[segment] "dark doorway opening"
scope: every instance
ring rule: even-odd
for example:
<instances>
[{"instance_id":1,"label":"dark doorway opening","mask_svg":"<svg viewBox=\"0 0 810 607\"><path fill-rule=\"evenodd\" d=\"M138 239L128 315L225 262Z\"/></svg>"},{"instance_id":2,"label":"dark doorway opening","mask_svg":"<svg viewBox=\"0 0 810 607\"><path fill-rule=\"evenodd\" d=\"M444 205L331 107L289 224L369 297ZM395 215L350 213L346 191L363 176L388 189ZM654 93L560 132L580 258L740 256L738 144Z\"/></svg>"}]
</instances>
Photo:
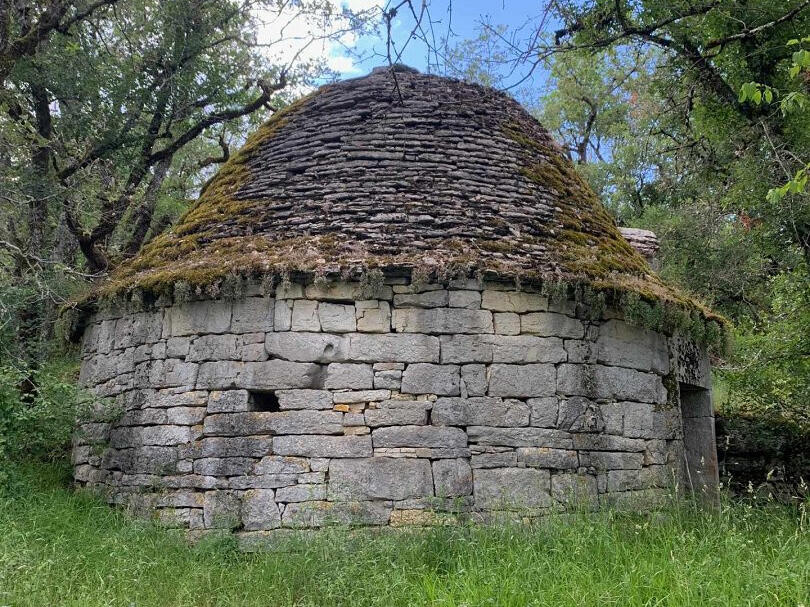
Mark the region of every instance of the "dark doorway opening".
<instances>
[{"instance_id":1,"label":"dark doorway opening","mask_svg":"<svg viewBox=\"0 0 810 607\"><path fill-rule=\"evenodd\" d=\"M685 467L684 473L686 486L695 495L713 502L717 500L719 487L718 468L715 434L714 417L710 390L682 383L678 385L680 390L680 401L683 424Z\"/></svg>"}]
</instances>

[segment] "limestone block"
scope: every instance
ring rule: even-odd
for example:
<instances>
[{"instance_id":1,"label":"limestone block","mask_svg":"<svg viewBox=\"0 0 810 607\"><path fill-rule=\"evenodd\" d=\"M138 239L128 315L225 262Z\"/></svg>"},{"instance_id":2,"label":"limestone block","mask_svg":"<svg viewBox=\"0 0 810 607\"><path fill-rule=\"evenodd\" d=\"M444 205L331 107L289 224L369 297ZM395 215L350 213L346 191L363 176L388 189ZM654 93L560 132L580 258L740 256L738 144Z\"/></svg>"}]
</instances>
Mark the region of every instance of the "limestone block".
<instances>
[{"instance_id":1,"label":"limestone block","mask_svg":"<svg viewBox=\"0 0 810 607\"><path fill-rule=\"evenodd\" d=\"M393 298L393 303L396 308L431 308L444 307L448 305L449 299L448 291L443 289L435 290L412 294L396 294Z\"/></svg>"},{"instance_id":2,"label":"limestone block","mask_svg":"<svg viewBox=\"0 0 810 607\"><path fill-rule=\"evenodd\" d=\"M420 362L439 362L439 338L427 335L371 334L349 334L348 359L359 362L401 362L405 363Z\"/></svg>"},{"instance_id":3,"label":"limestone block","mask_svg":"<svg viewBox=\"0 0 810 607\"><path fill-rule=\"evenodd\" d=\"M593 358L593 344L587 341L566 339L563 344L567 354L567 362L572 363L581 363L592 362Z\"/></svg>"},{"instance_id":4,"label":"limestone block","mask_svg":"<svg viewBox=\"0 0 810 607\"><path fill-rule=\"evenodd\" d=\"M340 333L353 332L357 331L357 324L355 314L355 306L351 304L340 304L321 302L318 307L318 315L320 322L321 329L326 332Z\"/></svg>"},{"instance_id":5,"label":"limestone block","mask_svg":"<svg viewBox=\"0 0 810 607\"><path fill-rule=\"evenodd\" d=\"M379 428L372 431L372 440L375 448L406 447L451 448L467 447L467 435L460 428L431 426L415 426L396 426Z\"/></svg>"},{"instance_id":6,"label":"limestone block","mask_svg":"<svg viewBox=\"0 0 810 607\"><path fill-rule=\"evenodd\" d=\"M196 361L217 360L238 360L241 356L237 343L237 336L230 334L224 334L222 335L206 335L196 338L191 344L186 360L192 362Z\"/></svg>"},{"instance_id":7,"label":"limestone block","mask_svg":"<svg viewBox=\"0 0 810 607\"><path fill-rule=\"evenodd\" d=\"M433 477L436 497L455 497L472 495L472 472L471 467L467 460L463 459L443 459L434 461L432 465L433 469Z\"/></svg>"},{"instance_id":8,"label":"limestone block","mask_svg":"<svg viewBox=\"0 0 810 607\"><path fill-rule=\"evenodd\" d=\"M441 363L491 363L493 359L493 345L489 335L443 335L440 337L441 349Z\"/></svg>"},{"instance_id":9,"label":"limestone block","mask_svg":"<svg viewBox=\"0 0 810 607\"><path fill-rule=\"evenodd\" d=\"M298 390L280 390L275 393L278 399L280 410L305 409L321 410L326 409L331 409L333 404L332 399L332 393L326 390L300 389Z\"/></svg>"},{"instance_id":10,"label":"limestone block","mask_svg":"<svg viewBox=\"0 0 810 607\"><path fill-rule=\"evenodd\" d=\"M598 470L641 469L643 464L643 455L640 453L634 453L603 451L579 451L580 466L592 467Z\"/></svg>"},{"instance_id":11,"label":"limestone block","mask_svg":"<svg viewBox=\"0 0 810 607\"><path fill-rule=\"evenodd\" d=\"M226 390L239 387L244 387L237 382L238 377L243 370L246 363L231 361L214 361L212 362L205 362L200 364L196 383L196 387L200 389L219 390Z\"/></svg>"},{"instance_id":12,"label":"limestone block","mask_svg":"<svg viewBox=\"0 0 810 607\"><path fill-rule=\"evenodd\" d=\"M494 328L496 334L505 335L518 335L520 332L520 316L513 312L503 312L493 314L494 320Z\"/></svg>"},{"instance_id":13,"label":"limestone block","mask_svg":"<svg viewBox=\"0 0 810 607\"><path fill-rule=\"evenodd\" d=\"M371 457L373 453L371 436L329 436L317 435L313 436L301 435L292 435L290 436L276 436L273 441L273 449L276 454L307 457L336 458L342 458Z\"/></svg>"},{"instance_id":14,"label":"limestone block","mask_svg":"<svg viewBox=\"0 0 810 607\"><path fill-rule=\"evenodd\" d=\"M227 481L229 487L235 490L258 489L274 489L282 487L294 485L297 481L298 474L265 474L263 475L252 474L248 475L230 477Z\"/></svg>"},{"instance_id":15,"label":"limestone block","mask_svg":"<svg viewBox=\"0 0 810 607\"><path fill-rule=\"evenodd\" d=\"M431 418L434 425L466 426L470 425L516 427L529 425L529 407L521 401L487 397L472 397L467 399L461 398L439 398L433 406Z\"/></svg>"},{"instance_id":16,"label":"limestone block","mask_svg":"<svg viewBox=\"0 0 810 607\"><path fill-rule=\"evenodd\" d=\"M484 453L471 455L471 468L494 468L517 467L517 455L515 451L503 451L505 452Z\"/></svg>"},{"instance_id":17,"label":"limestone block","mask_svg":"<svg viewBox=\"0 0 810 607\"><path fill-rule=\"evenodd\" d=\"M278 360L270 360L262 362L246 362L239 375L239 386L249 389L272 390L302 388L319 388L322 381L322 368L319 364L293 362Z\"/></svg>"},{"instance_id":18,"label":"limestone block","mask_svg":"<svg viewBox=\"0 0 810 607\"><path fill-rule=\"evenodd\" d=\"M561 469L576 469L579 464L577 452L573 450L554 449L546 447L519 447L516 449L517 455L517 461L529 467Z\"/></svg>"},{"instance_id":19,"label":"limestone block","mask_svg":"<svg viewBox=\"0 0 810 607\"><path fill-rule=\"evenodd\" d=\"M276 501L281 503L302 502L317 500L325 500L327 493L327 486L316 484L300 484L287 487L280 488L276 490Z\"/></svg>"},{"instance_id":20,"label":"limestone block","mask_svg":"<svg viewBox=\"0 0 810 607\"><path fill-rule=\"evenodd\" d=\"M549 471L530 468L496 468L492 469L475 469L474 474L474 494L476 506L487 509L502 509L545 508L551 506L553 502L550 493L550 475Z\"/></svg>"},{"instance_id":21,"label":"limestone block","mask_svg":"<svg viewBox=\"0 0 810 607\"><path fill-rule=\"evenodd\" d=\"M183 425L192 425L201 424L206 414L206 407L173 407L165 409L166 415L166 420L168 424Z\"/></svg>"},{"instance_id":22,"label":"limestone block","mask_svg":"<svg viewBox=\"0 0 810 607\"><path fill-rule=\"evenodd\" d=\"M362 300L355 303L355 311L357 331L361 332L378 333L387 333L391 331L391 316L390 305L387 301L373 300Z\"/></svg>"},{"instance_id":23,"label":"limestone block","mask_svg":"<svg viewBox=\"0 0 810 607\"><path fill-rule=\"evenodd\" d=\"M168 309L165 320L168 324L170 336L181 336L208 333L226 333L230 328L232 312L232 303L228 301L212 300L192 302L172 306Z\"/></svg>"},{"instance_id":24,"label":"limestone block","mask_svg":"<svg viewBox=\"0 0 810 607\"><path fill-rule=\"evenodd\" d=\"M482 297L482 307L491 310L498 312L515 312L520 313L538 311L543 311L548 309L548 301L547 297L537 294L514 291L484 290Z\"/></svg>"},{"instance_id":25,"label":"limestone block","mask_svg":"<svg viewBox=\"0 0 810 607\"><path fill-rule=\"evenodd\" d=\"M563 430L574 432L600 432L604 430L605 424L599 406L594 402L582 397L572 397L567 399L562 399L559 404L559 411L557 427Z\"/></svg>"},{"instance_id":26,"label":"limestone block","mask_svg":"<svg viewBox=\"0 0 810 607\"><path fill-rule=\"evenodd\" d=\"M138 345L155 343L161 339L163 323L163 315L159 312L144 312L129 315L119 318L115 323L115 347L121 349Z\"/></svg>"},{"instance_id":27,"label":"limestone block","mask_svg":"<svg viewBox=\"0 0 810 607\"><path fill-rule=\"evenodd\" d=\"M574 448L578 450L642 452L646 449L646 441L639 439L629 438L604 434L572 434Z\"/></svg>"},{"instance_id":28,"label":"limestone block","mask_svg":"<svg viewBox=\"0 0 810 607\"><path fill-rule=\"evenodd\" d=\"M274 491L271 489L251 489L244 492L241 497L241 511L243 527L246 531L273 529L280 527L281 523L281 516L277 505L274 499Z\"/></svg>"},{"instance_id":29,"label":"limestone block","mask_svg":"<svg viewBox=\"0 0 810 607\"><path fill-rule=\"evenodd\" d=\"M357 412L348 412L344 413L342 422L345 429L344 432L346 432L346 429L355 427L360 426L365 426L365 419L363 413ZM357 431L352 430L353 433Z\"/></svg>"},{"instance_id":30,"label":"limestone block","mask_svg":"<svg viewBox=\"0 0 810 607\"><path fill-rule=\"evenodd\" d=\"M342 434L342 414L334 411L292 410L290 411L212 414L207 416L204 423L204 433L209 436L230 436L272 434Z\"/></svg>"},{"instance_id":31,"label":"limestone block","mask_svg":"<svg viewBox=\"0 0 810 607\"><path fill-rule=\"evenodd\" d=\"M391 513L391 507L383 502L342 502L310 501L312 502L291 503L286 506L282 518L283 526L296 528L309 527L319 527L331 525L384 525L388 523Z\"/></svg>"},{"instance_id":32,"label":"limestone block","mask_svg":"<svg viewBox=\"0 0 810 607\"><path fill-rule=\"evenodd\" d=\"M634 438L654 438L654 420L655 416L654 405L647 403L638 403L624 401L616 403L616 407L621 411L622 419L622 428L620 433L627 437Z\"/></svg>"},{"instance_id":33,"label":"limestone block","mask_svg":"<svg viewBox=\"0 0 810 607\"><path fill-rule=\"evenodd\" d=\"M568 505L576 505L586 507L594 507L598 505L598 495L597 480L595 476L582 474L570 473L559 473L551 476L551 493L553 498L559 502Z\"/></svg>"},{"instance_id":34,"label":"limestone block","mask_svg":"<svg viewBox=\"0 0 810 607\"><path fill-rule=\"evenodd\" d=\"M330 466L328 495L330 501L380 499L400 500L433 495L433 481L430 462L422 459L413 459L375 457L360 459L335 459Z\"/></svg>"},{"instance_id":35,"label":"limestone block","mask_svg":"<svg viewBox=\"0 0 810 607\"><path fill-rule=\"evenodd\" d=\"M562 340L555 338L545 338L526 335L519 336L490 336L493 347L493 354L492 361L496 363L534 363L549 362L554 363L566 361L567 354L564 350Z\"/></svg>"},{"instance_id":36,"label":"limestone block","mask_svg":"<svg viewBox=\"0 0 810 607\"><path fill-rule=\"evenodd\" d=\"M231 332L236 333L244 333L273 331L274 327L275 303L272 298L264 297L251 297L233 303Z\"/></svg>"},{"instance_id":37,"label":"limestone block","mask_svg":"<svg viewBox=\"0 0 810 607\"><path fill-rule=\"evenodd\" d=\"M189 442L195 439L199 436L199 432L193 428L188 426L172 425L163 425L159 426L150 426L142 428L140 432L140 443L144 445L176 445Z\"/></svg>"},{"instance_id":38,"label":"limestone block","mask_svg":"<svg viewBox=\"0 0 810 607\"><path fill-rule=\"evenodd\" d=\"M460 368L456 365L440 365L425 363L415 363L407 366L402 377L401 392L409 394L422 394L455 395L460 394Z\"/></svg>"},{"instance_id":39,"label":"limestone block","mask_svg":"<svg viewBox=\"0 0 810 607\"><path fill-rule=\"evenodd\" d=\"M294 332L276 332L267 334L265 342L265 348L270 357L302 362L332 362L345 361L349 359L347 338L344 336L320 333Z\"/></svg>"},{"instance_id":40,"label":"limestone block","mask_svg":"<svg viewBox=\"0 0 810 607\"><path fill-rule=\"evenodd\" d=\"M187 337L173 337L168 339L166 343L166 357L171 358L183 358L187 356L189 352L191 341L191 337L185 336Z\"/></svg>"},{"instance_id":41,"label":"limestone block","mask_svg":"<svg viewBox=\"0 0 810 607\"><path fill-rule=\"evenodd\" d=\"M291 300L277 299L274 306L274 331L290 331L292 324L292 311L293 303Z\"/></svg>"},{"instance_id":42,"label":"limestone block","mask_svg":"<svg viewBox=\"0 0 810 607\"><path fill-rule=\"evenodd\" d=\"M494 333L492 313L487 310L470 310L458 308L435 308L429 309L409 308L394 309L392 313L392 325L397 332L406 333L448 334L481 333Z\"/></svg>"},{"instance_id":43,"label":"limestone block","mask_svg":"<svg viewBox=\"0 0 810 607\"><path fill-rule=\"evenodd\" d=\"M298 299L294 301L292 313L291 328L292 331L309 331L316 332L321 331L321 327L318 312L318 302L304 299Z\"/></svg>"},{"instance_id":44,"label":"limestone block","mask_svg":"<svg viewBox=\"0 0 810 607\"><path fill-rule=\"evenodd\" d=\"M566 338L580 339L584 337L585 333L585 326L583 322L565 315L551 312L539 312L527 314L521 316L521 333Z\"/></svg>"},{"instance_id":45,"label":"limestone block","mask_svg":"<svg viewBox=\"0 0 810 607\"><path fill-rule=\"evenodd\" d=\"M363 391L337 392L333 392L333 400L334 404L344 404L361 403L388 400L391 396L391 390L361 390Z\"/></svg>"},{"instance_id":46,"label":"limestone block","mask_svg":"<svg viewBox=\"0 0 810 607\"><path fill-rule=\"evenodd\" d=\"M518 428L504 428L485 426L469 426L466 431L471 444L518 447L525 446L547 447L561 449L574 449L573 437L569 433L554 429L528 427Z\"/></svg>"},{"instance_id":47,"label":"limestone block","mask_svg":"<svg viewBox=\"0 0 810 607\"><path fill-rule=\"evenodd\" d=\"M366 409L364 413L365 424L372 428L384 426L419 425L425 425L427 421L427 407L429 403L424 401L388 400L382 402L377 409Z\"/></svg>"},{"instance_id":48,"label":"limestone block","mask_svg":"<svg viewBox=\"0 0 810 607\"><path fill-rule=\"evenodd\" d=\"M399 391L401 387L402 375L402 371L398 370L384 370L375 372L374 375L373 385L375 389L386 389Z\"/></svg>"},{"instance_id":49,"label":"limestone block","mask_svg":"<svg viewBox=\"0 0 810 607\"><path fill-rule=\"evenodd\" d=\"M277 299L299 299L304 297L304 287L301 283L283 282L277 286L275 295Z\"/></svg>"},{"instance_id":50,"label":"limestone block","mask_svg":"<svg viewBox=\"0 0 810 607\"><path fill-rule=\"evenodd\" d=\"M266 436L262 437L212 437L204 438L194 443L180 447L180 457L190 457L194 458L207 457L260 457L264 456L272 451L272 439Z\"/></svg>"},{"instance_id":51,"label":"limestone block","mask_svg":"<svg viewBox=\"0 0 810 607\"><path fill-rule=\"evenodd\" d=\"M232 529L241 526L241 507L239 498L235 493L227 491L210 491L205 494L203 507L204 524L206 528Z\"/></svg>"},{"instance_id":52,"label":"limestone block","mask_svg":"<svg viewBox=\"0 0 810 607\"><path fill-rule=\"evenodd\" d=\"M256 462L252 470L252 474L260 475L277 474L299 474L308 472L310 469L308 459L300 457L273 455L267 455L258 462Z\"/></svg>"},{"instance_id":53,"label":"limestone block","mask_svg":"<svg viewBox=\"0 0 810 607\"><path fill-rule=\"evenodd\" d=\"M490 367L489 388L489 396L518 397L536 397L552 395L555 393L555 367L550 364L538 364L516 365L494 364Z\"/></svg>"},{"instance_id":54,"label":"limestone block","mask_svg":"<svg viewBox=\"0 0 810 607\"><path fill-rule=\"evenodd\" d=\"M266 361L269 357L265 349L263 341L264 338L262 334L262 343L252 343L239 345L240 359L246 362L251 362Z\"/></svg>"},{"instance_id":55,"label":"limestone block","mask_svg":"<svg viewBox=\"0 0 810 607\"><path fill-rule=\"evenodd\" d=\"M530 408L530 425L535 427L550 428L556 427L558 415L558 398L554 395L553 397L531 398L527 400L527 404Z\"/></svg>"},{"instance_id":56,"label":"limestone block","mask_svg":"<svg viewBox=\"0 0 810 607\"><path fill-rule=\"evenodd\" d=\"M307 285L305 292L306 297L310 299L334 301L354 301L364 299L364 295L367 295L368 286L357 282L341 282L343 281L326 284L315 284ZM384 285L375 290L374 296L378 299L385 299L390 300L392 296L392 291L390 286Z\"/></svg>"},{"instance_id":57,"label":"limestone block","mask_svg":"<svg viewBox=\"0 0 810 607\"><path fill-rule=\"evenodd\" d=\"M253 466L254 462L253 458L237 457L213 457L195 460L193 464L193 470L195 474L215 476L235 476L248 474Z\"/></svg>"},{"instance_id":58,"label":"limestone block","mask_svg":"<svg viewBox=\"0 0 810 607\"><path fill-rule=\"evenodd\" d=\"M581 365L563 364L558 367L557 388L561 394L584 396L596 399L612 399L663 404L667 403L667 392L659 375L618 367L608 367L601 365Z\"/></svg>"},{"instance_id":59,"label":"limestone block","mask_svg":"<svg viewBox=\"0 0 810 607\"><path fill-rule=\"evenodd\" d=\"M599 335L594 348L597 362L615 366L628 367L644 371L652 371L662 374L669 373L669 356L665 339L661 334L642 328L632 326L620 320L608 320L599 327Z\"/></svg>"},{"instance_id":60,"label":"limestone block","mask_svg":"<svg viewBox=\"0 0 810 607\"><path fill-rule=\"evenodd\" d=\"M346 389L357 390L372 389L374 386L374 375L370 364L352 363L332 363L326 366L326 372L324 382L324 387L328 389Z\"/></svg>"},{"instance_id":61,"label":"limestone block","mask_svg":"<svg viewBox=\"0 0 810 607\"><path fill-rule=\"evenodd\" d=\"M485 364L469 364L461 366L461 392L462 396L482 396L486 394L488 383Z\"/></svg>"}]
</instances>

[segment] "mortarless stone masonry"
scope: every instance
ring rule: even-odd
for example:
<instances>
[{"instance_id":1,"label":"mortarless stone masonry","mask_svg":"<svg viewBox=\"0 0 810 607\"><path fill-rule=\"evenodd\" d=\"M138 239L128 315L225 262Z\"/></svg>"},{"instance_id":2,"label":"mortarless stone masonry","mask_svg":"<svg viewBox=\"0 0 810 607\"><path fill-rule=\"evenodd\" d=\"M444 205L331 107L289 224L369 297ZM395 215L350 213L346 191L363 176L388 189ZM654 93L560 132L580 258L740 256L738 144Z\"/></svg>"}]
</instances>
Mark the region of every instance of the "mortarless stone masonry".
<instances>
[{"instance_id":1,"label":"mortarless stone masonry","mask_svg":"<svg viewBox=\"0 0 810 607\"><path fill-rule=\"evenodd\" d=\"M88 421L79 425L74 448L75 479L82 485L105 492L110 501L153 510L161 521L196 530L229 528L247 537L281 527L317 527L333 523L367 525L422 523L467 515L481 520L504 510L539 516L583 499L594 505L664 497L685 475L679 380L697 388L709 388L705 354L679 340L628 325L609 313L600 321L587 320L581 305L550 306L546 297L497 284L478 284L474 290L466 280L463 291L431 284L418 288L401 284L383 285L377 299L345 300L356 285L338 283L320 291L309 284L233 301L197 301L141 310L98 312L89 322L83 339L81 384L112 403L121 414L115 421ZM370 310L386 310L369 323L354 323ZM278 323L279 310L292 310L292 322ZM510 323L492 321L504 313L511 315ZM450 302L463 302L464 308L450 308Z\"/></svg>"}]
</instances>

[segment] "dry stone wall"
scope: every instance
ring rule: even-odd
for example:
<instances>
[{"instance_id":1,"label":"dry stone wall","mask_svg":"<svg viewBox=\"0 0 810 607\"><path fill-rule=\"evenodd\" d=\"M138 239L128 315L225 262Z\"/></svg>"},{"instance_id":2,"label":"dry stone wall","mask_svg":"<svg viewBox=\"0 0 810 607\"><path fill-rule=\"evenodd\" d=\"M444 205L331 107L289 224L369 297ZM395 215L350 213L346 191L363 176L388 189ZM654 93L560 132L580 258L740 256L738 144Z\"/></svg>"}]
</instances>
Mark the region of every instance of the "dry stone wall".
<instances>
[{"instance_id":1,"label":"dry stone wall","mask_svg":"<svg viewBox=\"0 0 810 607\"><path fill-rule=\"evenodd\" d=\"M102 398L93 417L79 422L73 455L77 483L105 492L110 501L155 514L163 522L196 530L231 528L247 538L281 528L317 527L333 523L373 525L422 524L466 516L486 520L497 514L538 515L581 501L594 505L660 497L680 478L683 458L682 421L676 393L678 356L670 353L672 343L660 334L629 326L613 313L591 322L573 302L550 304L545 296L469 280L442 285L386 284L370 299L359 283L281 285L268 295L256 289L240 300L204 300L95 314L84 333L81 383Z\"/></svg>"}]
</instances>

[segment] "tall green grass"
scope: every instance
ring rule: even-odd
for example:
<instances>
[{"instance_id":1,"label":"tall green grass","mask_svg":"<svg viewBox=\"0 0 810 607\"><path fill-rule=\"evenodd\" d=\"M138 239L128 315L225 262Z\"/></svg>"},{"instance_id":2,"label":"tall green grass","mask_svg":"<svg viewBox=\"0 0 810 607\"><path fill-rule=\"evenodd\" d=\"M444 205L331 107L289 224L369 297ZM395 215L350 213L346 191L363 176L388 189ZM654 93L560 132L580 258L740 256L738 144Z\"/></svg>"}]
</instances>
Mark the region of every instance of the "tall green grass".
<instances>
[{"instance_id":1,"label":"tall green grass","mask_svg":"<svg viewBox=\"0 0 810 607\"><path fill-rule=\"evenodd\" d=\"M219 538L190 547L176 533L133 519L89 497L71 493L52 468L28 468L26 478L11 495L0 499L0 605L242 606L303 605L458 606L527 605L570 606L675 606L810 605L810 537L797 509L728 505L713 515L685 507L637 515L616 512L582 513L550 518L532 526L463 527L381 532L331 530L303 534L278 544L274 553L240 554L233 542Z\"/></svg>"}]
</instances>

